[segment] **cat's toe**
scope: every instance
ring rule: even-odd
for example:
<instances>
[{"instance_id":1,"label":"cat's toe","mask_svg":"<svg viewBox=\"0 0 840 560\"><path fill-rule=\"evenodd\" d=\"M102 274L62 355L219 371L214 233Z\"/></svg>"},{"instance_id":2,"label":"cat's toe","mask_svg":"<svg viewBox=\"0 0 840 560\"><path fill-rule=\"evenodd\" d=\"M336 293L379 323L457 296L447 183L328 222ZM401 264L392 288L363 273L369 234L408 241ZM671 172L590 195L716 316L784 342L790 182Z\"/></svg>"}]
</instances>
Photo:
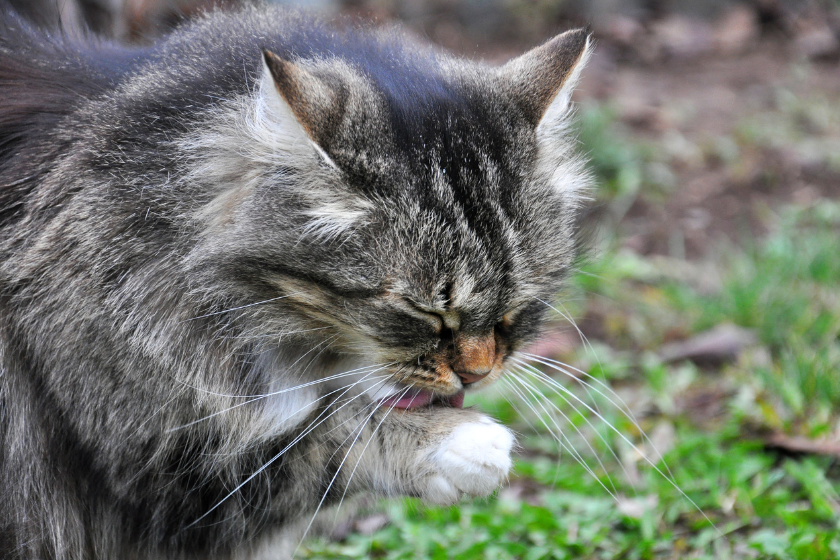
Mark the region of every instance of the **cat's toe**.
<instances>
[{"instance_id":1,"label":"cat's toe","mask_svg":"<svg viewBox=\"0 0 840 560\"><path fill-rule=\"evenodd\" d=\"M438 474L434 474L427 480L425 491L422 496L425 502L438 505L450 505L456 503L462 495L462 491L458 489L448 477Z\"/></svg>"},{"instance_id":2,"label":"cat's toe","mask_svg":"<svg viewBox=\"0 0 840 560\"><path fill-rule=\"evenodd\" d=\"M490 494L504 482L512 465L511 454L515 441L512 433L506 428L488 418L483 418L478 421L463 424L455 428L439 445L431 457L439 476L463 493L478 496L484 496Z\"/></svg>"}]
</instances>

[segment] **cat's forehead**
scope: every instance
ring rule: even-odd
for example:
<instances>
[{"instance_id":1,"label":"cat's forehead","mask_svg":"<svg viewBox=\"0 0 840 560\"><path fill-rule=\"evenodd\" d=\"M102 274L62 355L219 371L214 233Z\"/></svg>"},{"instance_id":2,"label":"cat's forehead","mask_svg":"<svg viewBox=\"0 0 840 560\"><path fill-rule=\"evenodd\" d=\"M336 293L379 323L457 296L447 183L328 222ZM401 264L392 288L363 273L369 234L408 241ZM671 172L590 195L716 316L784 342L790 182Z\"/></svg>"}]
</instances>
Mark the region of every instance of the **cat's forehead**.
<instances>
[{"instance_id":1,"label":"cat's forehead","mask_svg":"<svg viewBox=\"0 0 840 560\"><path fill-rule=\"evenodd\" d=\"M430 148L455 157L458 163L469 163L464 158L474 158L478 153L501 161L506 156L505 152L519 135L520 130L526 126L524 120L517 117L515 108L497 96L490 84L466 83L450 78L428 91L420 91L397 97L387 97L383 99L390 129L398 146L407 151L418 153L427 152Z\"/></svg>"},{"instance_id":2,"label":"cat's forehead","mask_svg":"<svg viewBox=\"0 0 840 560\"><path fill-rule=\"evenodd\" d=\"M390 66L385 67L368 60L365 66L349 65L344 61L322 61L313 70L340 82L346 97L341 123L324 147L346 166L375 173L386 168L392 175L396 166L417 176L434 167L454 172L465 167L476 173L490 166L503 167L512 162L511 153L525 140L533 137L531 128L516 104L506 97L488 71L478 72L483 67L468 62L446 63L424 59L408 63L397 72Z\"/></svg>"}]
</instances>

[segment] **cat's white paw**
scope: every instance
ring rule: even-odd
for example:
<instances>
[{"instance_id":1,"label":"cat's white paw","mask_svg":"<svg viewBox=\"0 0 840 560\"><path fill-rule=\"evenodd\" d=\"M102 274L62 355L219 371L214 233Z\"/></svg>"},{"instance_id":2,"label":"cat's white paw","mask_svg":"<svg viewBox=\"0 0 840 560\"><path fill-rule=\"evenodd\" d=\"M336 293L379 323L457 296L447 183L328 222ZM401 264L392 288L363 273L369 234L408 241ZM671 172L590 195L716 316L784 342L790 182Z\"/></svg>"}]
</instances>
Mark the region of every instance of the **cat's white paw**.
<instances>
[{"instance_id":1,"label":"cat's white paw","mask_svg":"<svg viewBox=\"0 0 840 560\"><path fill-rule=\"evenodd\" d=\"M477 421L459 425L433 450L429 458L437 472L430 477L423 497L426 501L439 504L450 504L455 502L464 494L476 496L485 496L491 493L505 481L512 465L511 454L515 441L512 432L489 418L482 418Z\"/></svg>"}]
</instances>

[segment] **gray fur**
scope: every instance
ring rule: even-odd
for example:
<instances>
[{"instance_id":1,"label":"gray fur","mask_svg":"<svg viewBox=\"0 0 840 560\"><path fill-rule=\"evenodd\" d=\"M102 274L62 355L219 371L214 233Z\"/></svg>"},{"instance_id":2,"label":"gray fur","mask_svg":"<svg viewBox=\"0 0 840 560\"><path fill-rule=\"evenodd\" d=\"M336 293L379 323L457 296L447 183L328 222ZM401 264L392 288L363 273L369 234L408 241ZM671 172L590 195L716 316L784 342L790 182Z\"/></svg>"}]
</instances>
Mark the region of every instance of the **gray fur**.
<instances>
[{"instance_id":1,"label":"gray fur","mask_svg":"<svg viewBox=\"0 0 840 560\"><path fill-rule=\"evenodd\" d=\"M443 396L484 386L501 375L505 357L538 335L544 300L555 294L574 258L577 210L590 180L568 134L569 96L590 45L585 32L571 32L499 69L465 61L411 41L395 30L335 30L299 15L260 7L232 14L213 13L150 49L130 51L102 44L77 45L33 31L11 12L4 12L0 39L0 556L7 559L246 558L279 533L290 532L318 508L360 491L435 498L425 485L435 473L426 458L455 427L480 418L478 412L435 405L390 413L370 400L381 388L422 387ZM453 365L472 344L489 336L499 361L490 374L466 387ZM283 87L282 69L298 77ZM349 377L336 374L376 364Z\"/></svg>"}]
</instances>

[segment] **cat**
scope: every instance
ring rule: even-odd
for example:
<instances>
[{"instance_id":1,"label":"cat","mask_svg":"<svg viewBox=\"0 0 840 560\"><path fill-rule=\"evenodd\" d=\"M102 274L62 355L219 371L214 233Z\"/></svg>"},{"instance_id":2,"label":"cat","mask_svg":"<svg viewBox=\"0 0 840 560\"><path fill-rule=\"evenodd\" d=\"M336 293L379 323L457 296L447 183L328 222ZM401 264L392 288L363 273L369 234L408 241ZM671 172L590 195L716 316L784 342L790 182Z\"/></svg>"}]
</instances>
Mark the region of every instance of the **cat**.
<instances>
[{"instance_id":1,"label":"cat","mask_svg":"<svg viewBox=\"0 0 840 560\"><path fill-rule=\"evenodd\" d=\"M592 47L587 30L568 31L499 67L464 60L413 40L396 29L329 25L298 13L262 6L231 12L210 12L150 47L122 47L95 40L80 42L34 29L6 8L0 27L0 557L6 559L217 559L258 557L283 535L297 534L317 511L360 492L419 497L429 503L452 504L465 495L488 496L506 481L515 444L513 433L483 413L463 406L463 395L499 380L512 354L539 336L548 300L559 290L575 259L578 218L591 179L569 129L571 94Z\"/></svg>"}]
</instances>

